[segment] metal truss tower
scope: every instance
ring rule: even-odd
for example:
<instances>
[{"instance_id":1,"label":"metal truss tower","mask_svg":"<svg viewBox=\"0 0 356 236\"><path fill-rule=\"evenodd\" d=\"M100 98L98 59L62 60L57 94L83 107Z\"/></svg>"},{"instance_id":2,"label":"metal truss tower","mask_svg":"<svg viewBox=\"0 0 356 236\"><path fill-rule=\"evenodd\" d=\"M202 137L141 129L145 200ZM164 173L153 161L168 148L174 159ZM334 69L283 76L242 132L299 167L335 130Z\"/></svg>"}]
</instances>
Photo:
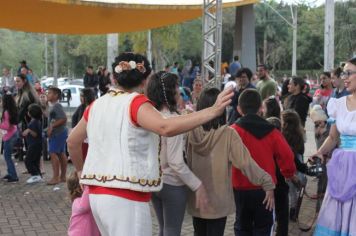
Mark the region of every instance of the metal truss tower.
<instances>
[{"instance_id":1,"label":"metal truss tower","mask_svg":"<svg viewBox=\"0 0 356 236\"><path fill-rule=\"evenodd\" d=\"M222 0L204 0L203 15L202 23L203 35L203 42L202 65L202 70L201 77L204 82L204 87L215 87L220 89L221 83L221 53L222 31Z\"/></svg>"}]
</instances>

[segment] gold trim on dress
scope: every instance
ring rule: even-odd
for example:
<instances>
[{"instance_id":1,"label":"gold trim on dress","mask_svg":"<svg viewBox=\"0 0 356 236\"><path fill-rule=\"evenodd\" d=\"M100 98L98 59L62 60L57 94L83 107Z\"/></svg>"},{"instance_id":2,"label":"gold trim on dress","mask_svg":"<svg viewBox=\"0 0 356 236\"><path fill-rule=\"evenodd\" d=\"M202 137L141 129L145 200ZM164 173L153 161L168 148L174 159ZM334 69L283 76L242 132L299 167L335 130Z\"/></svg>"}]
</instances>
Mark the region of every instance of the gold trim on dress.
<instances>
[{"instance_id":1,"label":"gold trim on dress","mask_svg":"<svg viewBox=\"0 0 356 236\"><path fill-rule=\"evenodd\" d=\"M123 182L128 182L134 184L138 184L142 186L159 186L161 182L161 178L159 177L160 178L154 180L142 179L136 179L138 178L134 176L130 177L124 177L121 175L120 177L115 175L111 177L109 174L108 176L104 175L86 174L81 177L81 179L86 180L96 180L96 181L105 183L106 182L118 181Z\"/></svg>"}]
</instances>

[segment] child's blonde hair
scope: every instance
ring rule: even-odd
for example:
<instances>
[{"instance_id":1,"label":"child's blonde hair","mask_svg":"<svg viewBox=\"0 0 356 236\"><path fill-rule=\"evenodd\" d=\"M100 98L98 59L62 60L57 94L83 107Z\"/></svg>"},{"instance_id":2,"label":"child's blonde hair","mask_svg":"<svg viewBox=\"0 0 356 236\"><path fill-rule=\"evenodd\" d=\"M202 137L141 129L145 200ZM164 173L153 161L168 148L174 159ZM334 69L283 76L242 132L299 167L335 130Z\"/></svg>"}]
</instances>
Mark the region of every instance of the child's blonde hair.
<instances>
[{"instance_id":1,"label":"child's blonde hair","mask_svg":"<svg viewBox=\"0 0 356 236\"><path fill-rule=\"evenodd\" d=\"M67 187L69 191L70 197L72 202L77 198L82 196L83 191L80 185L78 176L76 171L73 171L69 176L67 179Z\"/></svg>"}]
</instances>

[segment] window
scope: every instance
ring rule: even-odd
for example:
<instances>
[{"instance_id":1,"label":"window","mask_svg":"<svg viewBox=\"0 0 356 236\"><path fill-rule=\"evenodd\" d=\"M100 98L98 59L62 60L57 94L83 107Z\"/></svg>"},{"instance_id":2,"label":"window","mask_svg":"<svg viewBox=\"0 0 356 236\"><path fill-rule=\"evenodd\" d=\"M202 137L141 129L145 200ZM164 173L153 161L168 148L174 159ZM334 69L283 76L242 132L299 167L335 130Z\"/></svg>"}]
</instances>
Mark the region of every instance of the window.
<instances>
[{"instance_id":1,"label":"window","mask_svg":"<svg viewBox=\"0 0 356 236\"><path fill-rule=\"evenodd\" d=\"M77 91L76 87L68 87L68 89L70 89L72 95L75 94L77 94Z\"/></svg>"}]
</instances>

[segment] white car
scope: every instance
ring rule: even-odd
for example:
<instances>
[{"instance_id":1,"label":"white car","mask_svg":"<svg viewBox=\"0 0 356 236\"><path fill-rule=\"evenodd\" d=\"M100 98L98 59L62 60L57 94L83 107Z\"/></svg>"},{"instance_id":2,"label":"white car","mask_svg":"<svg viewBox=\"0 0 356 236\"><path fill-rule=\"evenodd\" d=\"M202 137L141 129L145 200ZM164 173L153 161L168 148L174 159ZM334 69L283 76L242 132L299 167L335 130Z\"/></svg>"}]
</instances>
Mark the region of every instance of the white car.
<instances>
[{"instance_id":1,"label":"white car","mask_svg":"<svg viewBox=\"0 0 356 236\"><path fill-rule=\"evenodd\" d=\"M64 95L66 95L66 89L67 91L69 90L71 94L71 100L70 98L69 102L65 96L64 99L61 100L61 104L65 107L75 107L73 108L79 107L81 103L80 98L80 94L82 89L84 89L84 86L79 85L75 85L67 84L66 85L58 86L59 90L60 88L63 93L64 91Z\"/></svg>"},{"instance_id":2,"label":"white car","mask_svg":"<svg viewBox=\"0 0 356 236\"><path fill-rule=\"evenodd\" d=\"M45 77L41 79L41 87L46 88L52 85L53 85L54 81L54 78L52 77ZM70 79L65 77L61 77L63 78L58 78L57 81L58 87L59 87L69 84Z\"/></svg>"}]
</instances>

